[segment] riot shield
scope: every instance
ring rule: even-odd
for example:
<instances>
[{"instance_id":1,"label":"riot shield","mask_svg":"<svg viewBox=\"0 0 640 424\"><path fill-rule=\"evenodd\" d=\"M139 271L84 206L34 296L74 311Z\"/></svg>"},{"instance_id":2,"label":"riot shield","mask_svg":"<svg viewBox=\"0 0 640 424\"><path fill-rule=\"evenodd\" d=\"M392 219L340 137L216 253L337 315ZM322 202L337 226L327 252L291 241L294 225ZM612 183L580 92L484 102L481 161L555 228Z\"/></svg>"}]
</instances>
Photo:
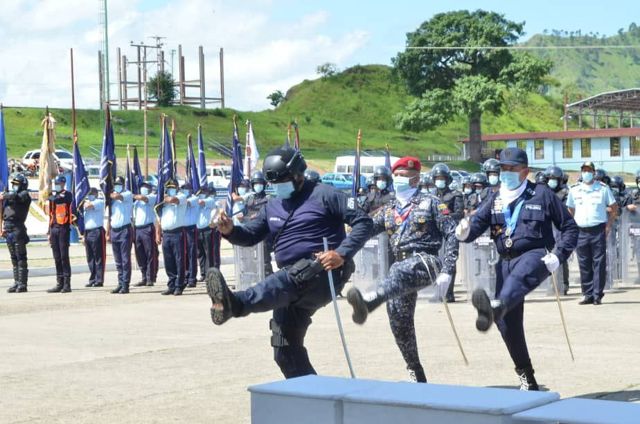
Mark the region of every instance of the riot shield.
<instances>
[{"instance_id":1,"label":"riot shield","mask_svg":"<svg viewBox=\"0 0 640 424\"><path fill-rule=\"evenodd\" d=\"M554 281L551 275L543 281L536 289L532 291L529 295L533 294L545 296L555 296L555 289L553 285ZM564 273L562 264L561 263L557 270L553 273L555 277L555 281L557 285L558 292L560 295L564 295ZM555 225L553 228L553 235L556 242L560 239L560 231L555 228Z\"/></svg>"},{"instance_id":2,"label":"riot shield","mask_svg":"<svg viewBox=\"0 0 640 424\"><path fill-rule=\"evenodd\" d=\"M472 242L461 244L461 249L465 252L461 255L464 259L464 262L460 262L463 266L467 293L472 293L475 289L480 288L484 289L492 300L495 296L496 280L495 266L499 259L495 246L488 233L488 231Z\"/></svg>"},{"instance_id":3,"label":"riot shield","mask_svg":"<svg viewBox=\"0 0 640 424\"><path fill-rule=\"evenodd\" d=\"M356 267L351 279L353 285L363 293L367 293L374 292L377 288L379 283L388 275L389 263L389 251L388 234L382 233L377 236L367 241L362 249L353 258Z\"/></svg>"},{"instance_id":4,"label":"riot shield","mask_svg":"<svg viewBox=\"0 0 640 424\"><path fill-rule=\"evenodd\" d=\"M618 240L620 219L615 220L609 233L606 239L606 246L607 252L606 256L607 268L607 273L605 289L611 289L615 288L622 278L621 265L619 253L619 245Z\"/></svg>"},{"instance_id":5,"label":"riot shield","mask_svg":"<svg viewBox=\"0 0 640 424\"><path fill-rule=\"evenodd\" d=\"M235 290L244 290L261 281L265 278L265 256L264 241L259 244L249 247L234 246L235 284Z\"/></svg>"},{"instance_id":6,"label":"riot shield","mask_svg":"<svg viewBox=\"0 0 640 424\"><path fill-rule=\"evenodd\" d=\"M619 232L619 244L621 268L621 277L622 281L628 284L632 283L636 284L640 284L640 259L638 256L640 245L640 212L634 212L624 209L620 218Z\"/></svg>"}]
</instances>

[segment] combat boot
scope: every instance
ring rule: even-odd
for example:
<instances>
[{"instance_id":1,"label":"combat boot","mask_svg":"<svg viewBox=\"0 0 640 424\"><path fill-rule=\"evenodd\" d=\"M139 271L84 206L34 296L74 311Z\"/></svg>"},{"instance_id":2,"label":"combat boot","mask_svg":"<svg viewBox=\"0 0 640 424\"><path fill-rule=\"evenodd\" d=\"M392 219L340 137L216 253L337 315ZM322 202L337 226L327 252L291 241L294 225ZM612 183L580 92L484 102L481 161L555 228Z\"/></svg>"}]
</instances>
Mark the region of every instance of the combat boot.
<instances>
[{"instance_id":1,"label":"combat boot","mask_svg":"<svg viewBox=\"0 0 640 424\"><path fill-rule=\"evenodd\" d=\"M14 267L13 270L14 280L14 284L7 289L8 294L9 293L15 293L19 285L19 269L16 267Z\"/></svg>"},{"instance_id":2,"label":"combat boot","mask_svg":"<svg viewBox=\"0 0 640 424\"><path fill-rule=\"evenodd\" d=\"M472 295L472 305L476 308L478 315L476 322L476 328L480 331L484 332L488 331L493 323L497 320L502 319L502 318L506 312L506 308L500 300L491 301L486 292L482 289L475 289Z\"/></svg>"},{"instance_id":3,"label":"combat boot","mask_svg":"<svg viewBox=\"0 0 640 424\"><path fill-rule=\"evenodd\" d=\"M408 368L410 379L410 381L418 383L427 383L427 379L424 371L422 367L420 366L414 369Z\"/></svg>"},{"instance_id":4,"label":"combat boot","mask_svg":"<svg viewBox=\"0 0 640 424\"><path fill-rule=\"evenodd\" d=\"M234 294L228 287L221 272L216 268L210 268L207 273L206 280L207 291L212 301L211 314L211 319L215 325L221 325L234 316L239 316L239 312L242 306Z\"/></svg>"},{"instance_id":5,"label":"combat boot","mask_svg":"<svg viewBox=\"0 0 640 424\"><path fill-rule=\"evenodd\" d=\"M70 282L70 278L69 277L65 277L63 280L63 286L61 292L62 293L66 293L71 292Z\"/></svg>"},{"instance_id":6,"label":"combat boot","mask_svg":"<svg viewBox=\"0 0 640 424\"><path fill-rule=\"evenodd\" d=\"M383 298L377 294L371 300L365 300L360 291L357 288L351 287L347 293L347 301L353 308L352 318L355 323L362 324L366 321L368 314L374 310L384 302Z\"/></svg>"},{"instance_id":7,"label":"combat boot","mask_svg":"<svg viewBox=\"0 0 640 424\"><path fill-rule=\"evenodd\" d=\"M539 387L534 375L535 372L531 366L523 368L516 368L515 370L520 380L520 390L527 391L539 391Z\"/></svg>"},{"instance_id":8,"label":"combat boot","mask_svg":"<svg viewBox=\"0 0 640 424\"><path fill-rule=\"evenodd\" d=\"M16 290L16 292L20 293L23 292L27 292L28 272L29 272L27 268L20 268L19 271L19 284Z\"/></svg>"},{"instance_id":9,"label":"combat boot","mask_svg":"<svg viewBox=\"0 0 640 424\"><path fill-rule=\"evenodd\" d=\"M57 285L54 287L47 290L48 293L57 293L62 291L63 287L63 278L61 277L57 277Z\"/></svg>"}]
</instances>

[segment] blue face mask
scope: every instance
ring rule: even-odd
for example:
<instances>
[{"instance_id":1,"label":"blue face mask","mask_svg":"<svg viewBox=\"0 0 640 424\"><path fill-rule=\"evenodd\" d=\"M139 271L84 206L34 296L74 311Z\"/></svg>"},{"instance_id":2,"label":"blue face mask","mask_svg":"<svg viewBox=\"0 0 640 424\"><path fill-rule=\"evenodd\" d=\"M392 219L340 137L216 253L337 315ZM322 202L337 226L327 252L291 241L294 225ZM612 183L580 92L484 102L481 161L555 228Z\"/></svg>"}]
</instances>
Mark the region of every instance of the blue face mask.
<instances>
[{"instance_id":1,"label":"blue face mask","mask_svg":"<svg viewBox=\"0 0 640 424\"><path fill-rule=\"evenodd\" d=\"M117 193L121 193L123 190L123 186L119 185L115 185L114 187L114 191Z\"/></svg>"},{"instance_id":2,"label":"blue face mask","mask_svg":"<svg viewBox=\"0 0 640 424\"><path fill-rule=\"evenodd\" d=\"M428 194L430 193L429 189L425 188L424 188L419 191L423 194Z\"/></svg>"},{"instance_id":3,"label":"blue face mask","mask_svg":"<svg viewBox=\"0 0 640 424\"><path fill-rule=\"evenodd\" d=\"M514 190L519 187L521 183L520 179L519 172L507 171L502 171L500 175L500 180L503 185L509 190Z\"/></svg>"},{"instance_id":4,"label":"blue face mask","mask_svg":"<svg viewBox=\"0 0 640 424\"><path fill-rule=\"evenodd\" d=\"M438 179L437 181L436 179L434 183L437 189L444 189L446 186L446 182L447 181Z\"/></svg>"},{"instance_id":5,"label":"blue face mask","mask_svg":"<svg viewBox=\"0 0 640 424\"><path fill-rule=\"evenodd\" d=\"M554 179L550 179L548 182L549 189L550 188L555 190L558 186L558 180Z\"/></svg>"},{"instance_id":6,"label":"blue face mask","mask_svg":"<svg viewBox=\"0 0 640 424\"><path fill-rule=\"evenodd\" d=\"M90 202L92 202L96 199L95 195L90 195L88 196L87 197Z\"/></svg>"},{"instance_id":7,"label":"blue face mask","mask_svg":"<svg viewBox=\"0 0 640 424\"><path fill-rule=\"evenodd\" d=\"M464 188L464 194L468 195L472 193L474 191L470 188Z\"/></svg>"},{"instance_id":8,"label":"blue face mask","mask_svg":"<svg viewBox=\"0 0 640 424\"><path fill-rule=\"evenodd\" d=\"M264 185L262 184L255 184L253 187L253 188L256 193L260 193L263 192L264 188Z\"/></svg>"},{"instance_id":9,"label":"blue face mask","mask_svg":"<svg viewBox=\"0 0 640 424\"><path fill-rule=\"evenodd\" d=\"M16 185L12 185L11 188L11 192L16 193L18 192L19 188L20 187Z\"/></svg>"},{"instance_id":10,"label":"blue face mask","mask_svg":"<svg viewBox=\"0 0 640 424\"><path fill-rule=\"evenodd\" d=\"M289 199L295 190L294 186L292 181L289 181L281 183L276 183L272 184L275 191L277 197L281 199Z\"/></svg>"},{"instance_id":11,"label":"blue face mask","mask_svg":"<svg viewBox=\"0 0 640 424\"><path fill-rule=\"evenodd\" d=\"M178 191L174 188L169 188L167 191L167 195L170 196L175 196L177 192Z\"/></svg>"},{"instance_id":12,"label":"blue face mask","mask_svg":"<svg viewBox=\"0 0 640 424\"><path fill-rule=\"evenodd\" d=\"M241 196L245 195L247 193L247 189L244 187L239 187L238 190L238 194Z\"/></svg>"},{"instance_id":13,"label":"blue face mask","mask_svg":"<svg viewBox=\"0 0 640 424\"><path fill-rule=\"evenodd\" d=\"M500 179L498 176L499 175L493 175L493 174L488 176L488 180L489 184L493 186L497 185Z\"/></svg>"},{"instance_id":14,"label":"blue face mask","mask_svg":"<svg viewBox=\"0 0 640 424\"><path fill-rule=\"evenodd\" d=\"M594 174L591 172L582 172L581 174L583 182L588 183L592 182L593 180Z\"/></svg>"},{"instance_id":15,"label":"blue face mask","mask_svg":"<svg viewBox=\"0 0 640 424\"><path fill-rule=\"evenodd\" d=\"M409 177L399 176L394 176L393 178L393 182L395 190L395 191L400 193L408 191L413 189L410 184L410 179Z\"/></svg>"},{"instance_id":16,"label":"blue face mask","mask_svg":"<svg viewBox=\"0 0 640 424\"><path fill-rule=\"evenodd\" d=\"M180 192L182 192L182 194L188 197L190 194L190 190L186 189L184 189Z\"/></svg>"},{"instance_id":17,"label":"blue face mask","mask_svg":"<svg viewBox=\"0 0 640 424\"><path fill-rule=\"evenodd\" d=\"M380 181L376 181L376 185L379 190L385 190L387 187L387 183L388 182L379 180Z\"/></svg>"},{"instance_id":18,"label":"blue face mask","mask_svg":"<svg viewBox=\"0 0 640 424\"><path fill-rule=\"evenodd\" d=\"M141 190L141 194L146 196L147 195L149 194L149 189L146 187L142 187Z\"/></svg>"}]
</instances>

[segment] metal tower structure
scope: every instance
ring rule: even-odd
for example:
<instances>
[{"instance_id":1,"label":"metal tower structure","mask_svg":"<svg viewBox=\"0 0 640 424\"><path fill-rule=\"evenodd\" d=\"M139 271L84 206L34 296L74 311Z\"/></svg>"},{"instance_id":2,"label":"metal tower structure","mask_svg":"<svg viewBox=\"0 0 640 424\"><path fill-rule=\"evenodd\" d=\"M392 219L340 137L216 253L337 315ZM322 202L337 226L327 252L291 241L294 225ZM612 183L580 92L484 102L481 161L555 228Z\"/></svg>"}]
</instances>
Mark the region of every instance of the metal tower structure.
<instances>
[{"instance_id":1,"label":"metal tower structure","mask_svg":"<svg viewBox=\"0 0 640 424\"><path fill-rule=\"evenodd\" d=\"M108 7L107 0L99 0L99 8L100 26L102 30L100 60L100 85L104 88L101 90L100 109L104 108L104 103L110 100L109 61L108 21Z\"/></svg>"}]
</instances>

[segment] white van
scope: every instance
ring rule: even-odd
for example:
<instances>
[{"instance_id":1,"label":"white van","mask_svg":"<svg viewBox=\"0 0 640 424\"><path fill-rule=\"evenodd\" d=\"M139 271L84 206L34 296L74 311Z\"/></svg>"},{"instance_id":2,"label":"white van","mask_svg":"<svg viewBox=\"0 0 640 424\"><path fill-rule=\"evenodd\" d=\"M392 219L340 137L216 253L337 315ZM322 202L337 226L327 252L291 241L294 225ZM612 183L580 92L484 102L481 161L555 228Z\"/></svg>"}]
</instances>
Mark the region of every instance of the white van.
<instances>
[{"instance_id":1,"label":"white van","mask_svg":"<svg viewBox=\"0 0 640 424\"><path fill-rule=\"evenodd\" d=\"M211 165L207 167L208 181L213 183L215 188L227 188L231 180L231 166L227 165Z\"/></svg>"},{"instance_id":2,"label":"white van","mask_svg":"<svg viewBox=\"0 0 640 424\"><path fill-rule=\"evenodd\" d=\"M385 156L360 156L360 174L366 177L372 176L376 166L385 166ZM334 168L334 173L339 173L343 174L345 173L352 174L355 162L355 156L351 155L351 156L337 156ZM390 160L391 165L400 158L391 155Z\"/></svg>"}]
</instances>

